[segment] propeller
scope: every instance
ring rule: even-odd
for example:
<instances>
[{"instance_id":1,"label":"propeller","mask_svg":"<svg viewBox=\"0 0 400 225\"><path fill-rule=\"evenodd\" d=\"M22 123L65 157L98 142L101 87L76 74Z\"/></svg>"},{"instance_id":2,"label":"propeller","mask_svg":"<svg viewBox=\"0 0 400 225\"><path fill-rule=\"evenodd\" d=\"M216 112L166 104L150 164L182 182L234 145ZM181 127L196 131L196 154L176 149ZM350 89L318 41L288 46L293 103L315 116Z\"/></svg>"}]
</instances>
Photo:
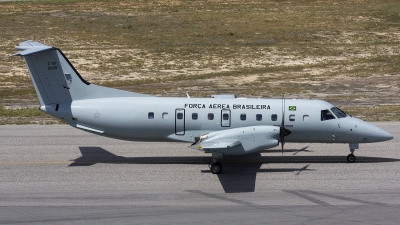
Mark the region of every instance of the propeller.
<instances>
[{"instance_id":1,"label":"propeller","mask_svg":"<svg viewBox=\"0 0 400 225\"><path fill-rule=\"evenodd\" d=\"M282 102L282 120L280 128L280 139L282 150L282 156L284 151L284 146L285 142L284 141L284 137L290 135L291 133L291 131L285 128L284 122L285 120L285 99L283 95Z\"/></svg>"}]
</instances>

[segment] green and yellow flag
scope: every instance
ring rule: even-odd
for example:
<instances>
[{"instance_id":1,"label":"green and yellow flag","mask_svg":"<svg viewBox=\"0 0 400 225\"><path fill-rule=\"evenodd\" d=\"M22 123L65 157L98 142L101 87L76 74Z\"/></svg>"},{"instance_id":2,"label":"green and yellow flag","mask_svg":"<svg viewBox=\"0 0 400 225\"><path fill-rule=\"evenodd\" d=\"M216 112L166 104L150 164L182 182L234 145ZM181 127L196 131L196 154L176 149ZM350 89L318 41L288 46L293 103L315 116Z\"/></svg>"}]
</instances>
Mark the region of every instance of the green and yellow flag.
<instances>
[{"instance_id":1,"label":"green and yellow flag","mask_svg":"<svg viewBox=\"0 0 400 225\"><path fill-rule=\"evenodd\" d=\"M296 111L296 106L289 106L289 111Z\"/></svg>"}]
</instances>

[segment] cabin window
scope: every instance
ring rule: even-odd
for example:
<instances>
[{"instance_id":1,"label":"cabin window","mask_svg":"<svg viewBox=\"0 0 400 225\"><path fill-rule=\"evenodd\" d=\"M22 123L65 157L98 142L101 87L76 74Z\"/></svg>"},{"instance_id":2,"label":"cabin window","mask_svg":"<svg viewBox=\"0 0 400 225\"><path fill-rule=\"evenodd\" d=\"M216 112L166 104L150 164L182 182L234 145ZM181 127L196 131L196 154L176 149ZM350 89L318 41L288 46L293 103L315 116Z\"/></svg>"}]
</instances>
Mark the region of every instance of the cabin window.
<instances>
[{"instance_id":1,"label":"cabin window","mask_svg":"<svg viewBox=\"0 0 400 225\"><path fill-rule=\"evenodd\" d=\"M291 121L295 121L295 115L294 114L290 114L289 117L290 122Z\"/></svg>"},{"instance_id":2,"label":"cabin window","mask_svg":"<svg viewBox=\"0 0 400 225\"><path fill-rule=\"evenodd\" d=\"M329 120L334 119L335 119L335 118L332 113L328 110L321 110L321 121Z\"/></svg>"},{"instance_id":3,"label":"cabin window","mask_svg":"<svg viewBox=\"0 0 400 225\"><path fill-rule=\"evenodd\" d=\"M148 119L154 119L154 112L149 112L148 115Z\"/></svg>"},{"instance_id":4,"label":"cabin window","mask_svg":"<svg viewBox=\"0 0 400 225\"><path fill-rule=\"evenodd\" d=\"M162 119L168 119L168 113L166 112L165 111L162 115Z\"/></svg>"},{"instance_id":5,"label":"cabin window","mask_svg":"<svg viewBox=\"0 0 400 225\"><path fill-rule=\"evenodd\" d=\"M277 114L272 114L271 117L272 122L273 121L277 121L277 117L278 119Z\"/></svg>"},{"instance_id":6,"label":"cabin window","mask_svg":"<svg viewBox=\"0 0 400 225\"><path fill-rule=\"evenodd\" d=\"M309 122L309 115L303 115L303 121L305 122Z\"/></svg>"},{"instance_id":7,"label":"cabin window","mask_svg":"<svg viewBox=\"0 0 400 225\"><path fill-rule=\"evenodd\" d=\"M246 114L241 114L240 116L240 120L245 121L246 119Z\"/></svg>"},{"instance_id":8,"label":"cabin window","mask_svg":"<svg viewBox=\"0 0 400 225\"><path fill-rule=\"evenodd\" d=\"M177 113L176 115L178 120L182 120L183 118L183 113Z\"/></svg>"},{"instance_id":9,"label":"cabin window","mask_svg":"<svg viewBox=\"0 0 400 225\"><path fill-rule=\"evenodd\" d=\"M197 120L198 118L198 113L192 113L192 118L193 120Z\"/></svg>"},{"instance_id":10,"label":"cabin window","mask_svg":"<svg viewBox=\"0 0 400 225\"><path fill-rule=\"evenodd\" d=\"M223 116L223 120L229 120L229 114L228 113L224 113Z\"/></svg>"},{"instance_id":11,"label":"cabin window","mask_svg":"<svg viewBox=\"0 0 400 225\"><path fill-rule=\"evenodd\" d=\"M208 113L208 120L214 120L214 114L212 113Z\"/></svg>"},{"instance_id":12,"label":"cabin window","mask_svg":"<svg viewBox=\"0 0 400 225\"><path fill-rule=\"evenodd\" d=\"M262 121L262 114L257 114L256 117L257 122L258 121Z\"/></svg>"}]
</instances>

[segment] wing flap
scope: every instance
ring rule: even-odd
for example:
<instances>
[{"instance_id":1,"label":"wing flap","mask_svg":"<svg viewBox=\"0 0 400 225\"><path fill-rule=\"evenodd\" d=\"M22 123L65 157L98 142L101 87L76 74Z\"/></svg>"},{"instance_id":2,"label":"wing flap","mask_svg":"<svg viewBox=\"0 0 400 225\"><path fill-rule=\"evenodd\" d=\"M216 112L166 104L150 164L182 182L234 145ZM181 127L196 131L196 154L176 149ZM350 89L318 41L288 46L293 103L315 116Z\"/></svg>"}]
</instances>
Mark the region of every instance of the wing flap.
<instances>
[{"instance_id":1,"label":"wing flap","mask_svg":"<svg viewBox=\"0 0 400 225\"><path fill-rule=\"evenodd\" d=\"M226 149L231 148L237 146L241 144L241 142L235 139L220 139L222 140L218 140L206 142L200 143L195 146L198 149Z\"/></svg>"}]
</instances>

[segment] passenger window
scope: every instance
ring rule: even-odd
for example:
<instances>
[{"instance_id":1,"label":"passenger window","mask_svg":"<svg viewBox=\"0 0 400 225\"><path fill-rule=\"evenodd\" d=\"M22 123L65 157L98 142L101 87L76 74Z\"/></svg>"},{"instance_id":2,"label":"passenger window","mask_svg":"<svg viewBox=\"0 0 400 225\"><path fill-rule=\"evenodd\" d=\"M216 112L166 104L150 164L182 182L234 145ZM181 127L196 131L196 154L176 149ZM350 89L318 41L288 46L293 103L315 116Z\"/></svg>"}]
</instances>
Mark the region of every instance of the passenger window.
<instances>
[{"instance_id":1,"label":"passenger window","mask_svg":"<svg viewBox=\"0 0 400 225\"><path fill-rule=\"evenodd\" d=\"M258 121L262 121L262 114L257 114L256 117L257 122Z\"/></svg>"},{"instance_id":2,"label":"passenger window","mask_svg":"<svg viewBox=\"0 0 400 225\"><path fill-rule=\"evenodd\" d=\"M321 113L321 121L329 120L334 119L335 119L335 118L329 110L322 110Z\"/></svg>"},{"instance_id":3,"label":"passenger window","mask_svg":"<svg viewBox=\"0 0 400 225\"><path fill-rule=\"evenodd\" d=\"M214 118L214 114L212 113L208 113L208 120L213 120Z\"/></svg>"},{"instance_id":4,"label":"passenger window","mask_svg":"<svg viewBox=\"0 0 400 225\"><path fill-rule=\"evenodd\" d=\"M246 114L241 114L240 117L241 120L244 121L246 120Z\"/></svg>"},{"instance_id":5,"label":"passenger window","mask_svg":"<svg viewBox=\"0 0 400 225\"><path fill-rule=\"evenodd\" d=\"M309 122L309 115L303 115L303 121L305 122Z\"/></svg>"},{"instance_id":6,"label":"passenger window","mask_svg":"<svg viewBox=\"0 0 400 225\"><path fill-rule=\"evenodd\" d=\"M277 117L278 119L277 114L272 114L271 117L272 122L273 121L277 121Z\"/></svg>"},{"instance_id":7,"label":"passenger window","mask_svg":"<svg viewBox=\"0 0 400 225\"><path fill-rule=\"evenodd\" d=\"M229 120L229 114L225 113L223 115L223 120Z\"/></svg>"},{"instance_id":8,"label":"passenger window","mask_svg":"<svg viewBox=\"0 0 400 225\"><path fill-rule=\"evenodd\" d=\"M198 113L192 113L192 118L193 120L197 120L198 118Z\"/></svg>"},{"instance_id":9,"label":"passenger window","mask_svg":"<svg viewBox=\"0 0 400 225\"><path fill-rule=\"evenodd\" d=\"M164 119L168 119L168 113L166 112L165 111L162 115L163 120Z\"/></svg>"},{"instance_id":10,"label":"passenger window","mask_svg":"<svg viewBox=\"0 0 400 225\"><path fill-rule=\"evenodd\" d=\"M148 119L154 119L154 112L149 112L148 115Z\"/></svg>"},{"instance_id":11,"label":"passenger window","mask_svg":"<svg viewBox=\"0 0 400 225\"><path fill-rule=\"evenodd\" d=\"M295 121L295 116L296 115L292 114L290 115L289 116L289 120L291 121Z\"/></svg>"},{"instance_id":12,"label":"passenger window","mask_svg":"<svg viewBox=\"0 0 400 225\"><path fill-rule=\"evenodd\" d=\"M183 118L183 113L177 113L177 119L182 120Z\"/></svg>"}]
</instances>

